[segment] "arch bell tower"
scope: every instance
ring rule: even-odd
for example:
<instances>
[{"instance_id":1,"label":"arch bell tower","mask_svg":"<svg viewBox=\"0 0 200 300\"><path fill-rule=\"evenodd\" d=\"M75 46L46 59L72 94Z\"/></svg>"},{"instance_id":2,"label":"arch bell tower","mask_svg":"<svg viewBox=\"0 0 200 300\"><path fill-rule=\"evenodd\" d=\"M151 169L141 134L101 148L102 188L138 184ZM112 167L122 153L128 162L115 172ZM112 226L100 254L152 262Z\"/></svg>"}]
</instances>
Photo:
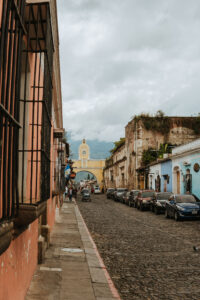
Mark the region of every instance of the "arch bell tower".
<instances>
[{"instance_id":1,"label":"arch bell tower","mask_svg":"<svg viewBox=\"0 0 200 300\"><path fill-rule=\"evenodd\" d=\"M87 146L86 141L87 140L83 139L82 143L79 147L79 160L82 160L82 162L86 161L85 162L90 159L90 149L88 145Z\"/></svg>"},{"instance_id":2,"label":"arch bell tower","mask_svg":"<svg viewBox=\"0 0 200 300\"><path fill-rule=\"evenodd\" d=\"M83 139L82 142L79 147L79 158L80 159L72 161L74 162L73 166L76 170L75 171L76 173L85 171L90 173L94 175L96 177L97 181L97 183L101 186L103 186L103 169L105 165L105 159L90 159L90 149L88 145L87 144L85 139Z\"/></svg>"}]
</instances>

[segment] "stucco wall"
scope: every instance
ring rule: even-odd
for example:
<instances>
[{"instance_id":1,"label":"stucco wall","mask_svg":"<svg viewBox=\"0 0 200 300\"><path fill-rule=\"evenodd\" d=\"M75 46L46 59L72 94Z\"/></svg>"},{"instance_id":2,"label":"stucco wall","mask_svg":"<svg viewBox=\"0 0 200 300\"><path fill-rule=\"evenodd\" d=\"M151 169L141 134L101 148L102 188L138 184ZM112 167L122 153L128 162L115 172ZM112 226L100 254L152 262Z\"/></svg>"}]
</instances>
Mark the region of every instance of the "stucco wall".
<instances>
[{"instance_id":1,"label":"stucco wall","mask_svg":"<svg viewBox=\"0 0 200 300\"><path fill-rule=\"evenodd\" d=\"M51 231L54 225L55 221L56 203L56 197L52 198L54 199L49 199L47 202L47 223L50 228Z\"/></svg>"},{"instance_id":2,"label":"stucco wall","mask_svg":"<svg viewBox=\"0 0 200 300\"><path fill-rule=\"evenodd\" d=\"M123 187L127 187L128 182L127 181L127 164L126 159L127 161L126 150L124 143L123 145L113 153L112 158L112 164L104 170L104 177L106 188L114 187L118 188ZM112 177L111 175L112 173ZM113 177L113 181L112 179Z\"/></svg>"},{"instance_id":3,"label":"stucco wall","mask_svg":"<svg viewBox=\"0 0 200 300\"><path fill-rule=\"evenodd\" d=\"M156 181L158 175L159 176L161 177L161 165L160 163L152 166L150 166L149 173L150 173L149 176L149 188L152 189L156 190L155 179Z\"/></svg>"},{"instance_id":4,"label":"stucco wall","mask_svg":"<svg viewBox=\"0 0 200 300\"><path fill-rule=\"evenodd\" d=\"M37 257L38 253L37 251L38 229L38 220L33 222L33 223L29 225L28 229L21 234L14 240L11 243L7 251L0 256L0 300L12 300L14 299L19 300L23 300L25 296L26 292L28 288L34 272L37 265Z\"/></svg>"},{"instance_id":5,"label":"stucco wall","mask_svg":"<svg viewBox=\"0 0 200 300\"><path fill-rule=\"evenodd\" d=\"M161 191L164 192L164 175L168 175L169 177L169 183L167 183L167 192L172 192L172 161L171 160L161 163Z\"/></svg>"},{"instance_id":6,"label":"stucco wall","mask_svg":"<svg viewBox=\"0 0 200 300\"><path fill-rule=\"evenodd\" d=\"M172 161L172 170L176 169L174 168L179 168L180 172L180 185L181 193L183 193L185 192L184 183L184 175L186 175L186 170L190 170L190 174L192 175L192 190L191 192L197 196L199 199L200 197L200 191L199 187L200 179L200 170L199 172L195 172L194 169L194 164L196 163L200 164L200 153L195 153L193 154L189 154L181 157L173 158ZM175 190L175 175L173 171L173 190Z\"/></svg>"}]
</instances>

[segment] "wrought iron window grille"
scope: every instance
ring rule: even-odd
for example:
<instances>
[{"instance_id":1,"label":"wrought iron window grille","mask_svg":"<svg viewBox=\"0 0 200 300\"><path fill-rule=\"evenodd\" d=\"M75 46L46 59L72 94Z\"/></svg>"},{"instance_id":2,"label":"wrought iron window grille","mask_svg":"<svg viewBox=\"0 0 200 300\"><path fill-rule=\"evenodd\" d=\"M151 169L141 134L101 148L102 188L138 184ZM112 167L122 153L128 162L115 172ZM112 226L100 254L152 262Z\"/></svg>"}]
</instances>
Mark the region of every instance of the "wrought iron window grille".
<instances>
[{"instance_id":1,"label":"wrought iron window grille","mask_svg":"<svg viewBox=\"0 0 200 300\"><path fill-rule=\"evenodd\" d=\"M24 82L21 86L20 105L20 116L23 127L20 133L21 141L19 151L18 149L20 163L19 168L19 174L21 174L21 180L19 183L19 200L21 204L38 204L50 198L50 177L51 161L50 157L51 145L51 125L52 103L52 77L53 55L54 50L51 30L51 26L49 4L41 3L36 4L30 4L26 5L25 24L27 35L26 37L27 41L23 50L24 64ZM31 82L29 71L29 61L32 59L34 66Z\"/></svg>"},{"instance_id":2,"label":"wrought iron window grille","mask_svg":"<svg viewBox=\"0 0 200 300\"><path fill-rule=\"evenodd\" d=\"M17 178L18 162L17 157L18 137L20 125L19 120L19 104L17 100L19 97L21 56L21 47L22 37L25 32L24 21L25 0L4 0L1 5L0 26L0 222L4 222L6 220L10 220L16 215L18 203L17 182Z\"/></svg>"}]
</instances>

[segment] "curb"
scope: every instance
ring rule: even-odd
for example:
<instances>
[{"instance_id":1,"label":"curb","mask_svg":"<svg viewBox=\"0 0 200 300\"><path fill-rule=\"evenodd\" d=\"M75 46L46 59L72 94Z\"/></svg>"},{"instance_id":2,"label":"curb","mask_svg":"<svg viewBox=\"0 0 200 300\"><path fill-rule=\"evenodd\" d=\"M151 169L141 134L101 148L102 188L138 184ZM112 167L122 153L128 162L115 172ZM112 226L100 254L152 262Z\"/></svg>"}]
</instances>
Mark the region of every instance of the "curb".
<instances>
[{"instance_id":1,"label":"curb","mask_svg":"<svg viewBox=\"0 0 200 300\"><path fill-rule=\"evenodd\" d=\"M114 298L120 300L122 300L113 282L101 257L94 241L83 218L81 213L79 209L75 199L74 200L76 206L76 210L77 210L82 221L84 225L86 231L92 244L93 248L98 259L100 264L101 269L104 271L104 274L106 278L110 289Z\"/></svg>"}]
</instances>

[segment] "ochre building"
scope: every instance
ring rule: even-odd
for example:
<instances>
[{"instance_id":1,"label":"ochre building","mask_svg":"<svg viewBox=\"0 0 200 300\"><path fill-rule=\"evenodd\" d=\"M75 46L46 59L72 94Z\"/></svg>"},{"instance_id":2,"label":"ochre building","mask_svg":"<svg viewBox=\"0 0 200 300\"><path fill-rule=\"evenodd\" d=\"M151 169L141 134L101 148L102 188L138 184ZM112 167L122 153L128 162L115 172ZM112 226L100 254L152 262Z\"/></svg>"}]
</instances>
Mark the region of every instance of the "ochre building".
<instances>
[{"instance_id":1,"label":"ochre building","mask_svg":"<svg viewBox=\"0 0 200 300\"><path fill-rule=\"evenodd\" d=\"M103 169L105 166L105 160L103 159L95 160L97 159L90 159L90 149L88 145L87 144L85 139L83 139L82 143L79 147L79 159L74 161L73 167L76 173L83 172L88 172L95 176L97 180L97 182L101 187L103 184Z\"/></svg>"}]
</instances>

